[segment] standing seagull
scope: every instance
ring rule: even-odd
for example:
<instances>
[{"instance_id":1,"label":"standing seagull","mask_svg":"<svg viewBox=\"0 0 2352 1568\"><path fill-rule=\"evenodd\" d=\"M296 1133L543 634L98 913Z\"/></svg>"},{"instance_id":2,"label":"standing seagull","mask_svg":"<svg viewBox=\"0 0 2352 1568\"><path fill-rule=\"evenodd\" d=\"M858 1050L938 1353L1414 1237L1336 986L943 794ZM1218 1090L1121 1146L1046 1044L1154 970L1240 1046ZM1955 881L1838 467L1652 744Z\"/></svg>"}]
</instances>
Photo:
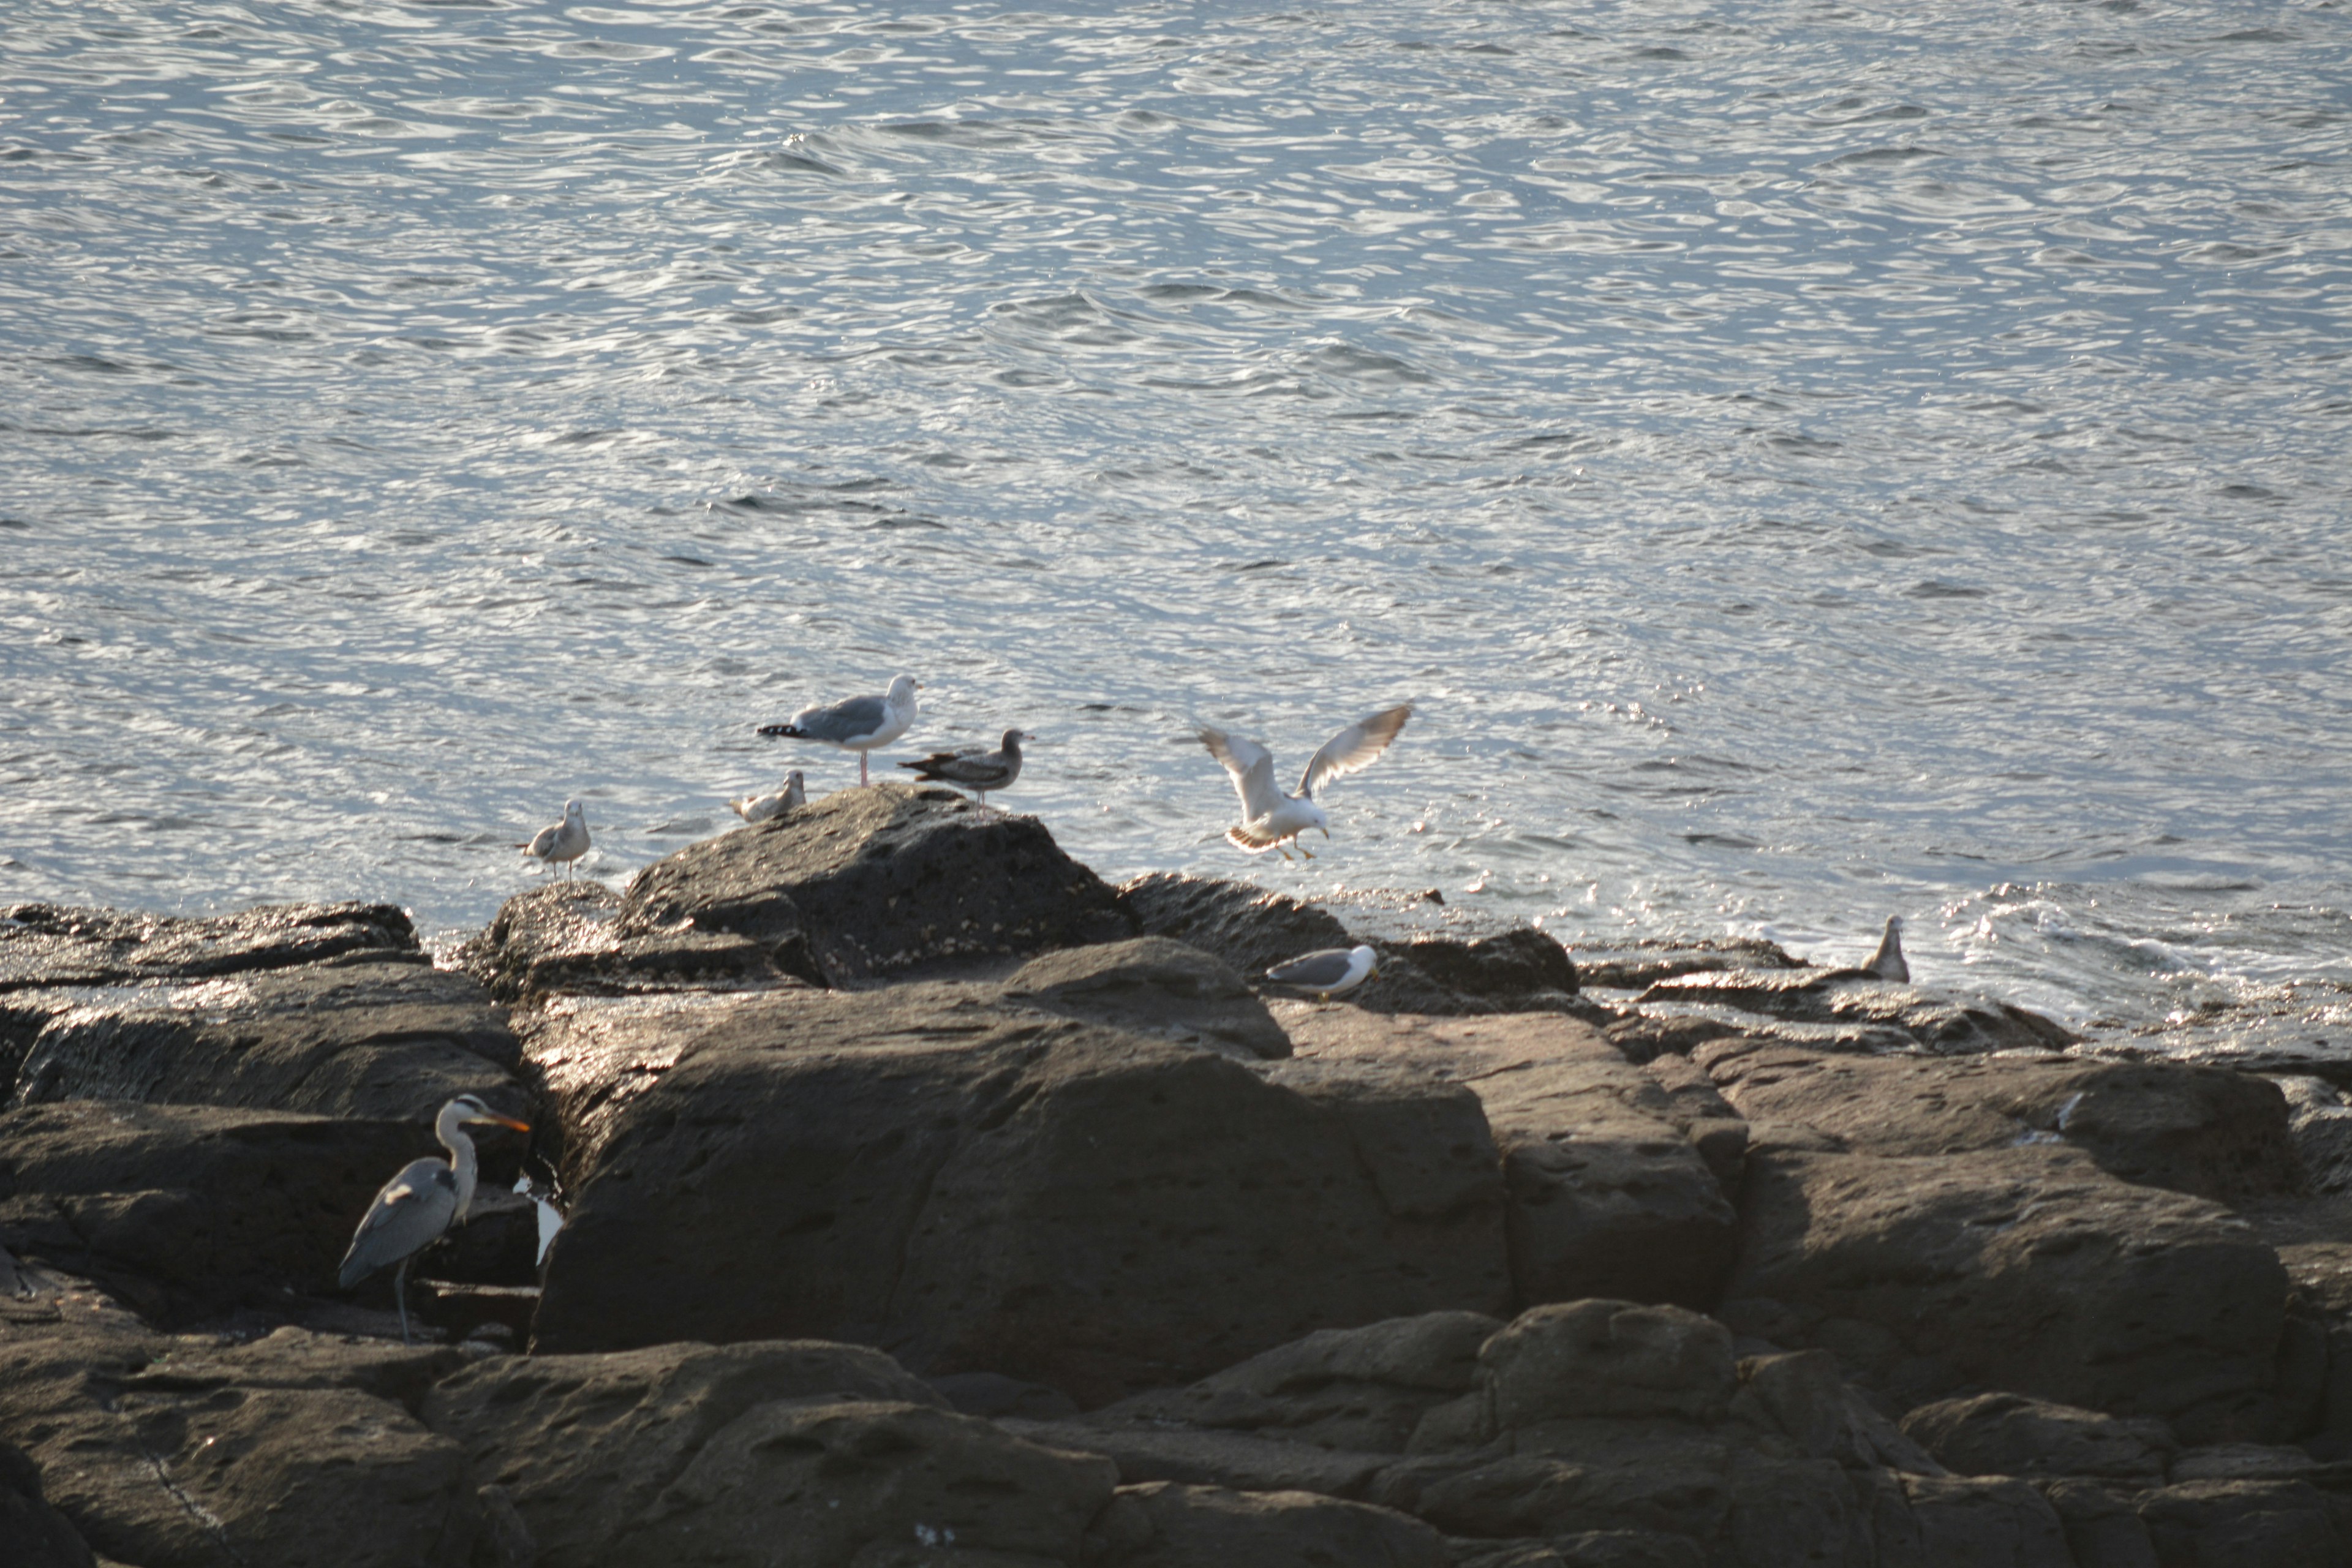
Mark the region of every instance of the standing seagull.
<instances>
[{"instance_id":1,"label":"standing seagull","mask_svg":"<svg viewBox=\"0 0 2352 1568\"><path fill-rule=\"evenodd\" d=\"M1294 794L1284 795L1274 782L1272 754L1263 746L1204 726L1197 736L1233 777L1242 803L1243 821L1225 834L1228 840L1253 854L1277 847L1290 859L1287 845L1310 827L1328 836L1327 814L1312 798L1316 790L1328 780L1360 770L1378 758L1394 740L1412 712L1409 703L1381 710L1339 732L1312 756ZM1299 854L1314 857L1300 845Z\"/></svg>"},{"instance_id":2,"label":"standing seagull","mask_svg":"<svg viewBox=\"0 0 2352 1568\"><path fill-rule=\"evenodd\" d=\"M569 868L585 854L592 844L582 802L572 798L565 803L563 821L541 829L527 844L518 846L525 854L550 863L563 863Z\"/></svg>"},{"instance_id":3,"label":"standing seagull","mask_svg":"<svg viewBox=\"0 0 2352 1568\"><path fill-rule=\"evenodd\" d=\"M747 823L756 824L803 806L806 803L803 775L800 770L791 770L778 792L767 795L752 795L729 800L728 805Z\"/></svg>"},{"instance_id":4,"label":"standing seagull","mask_svg":"<svg viewBox=\"0 0 2352 1568\"><path fill-rule=\"evenodd\" d=\"M899 763L901 767L916 770L921 779L960 785L976 791L983 806L988 791L1008 789L1019 777L1024 760L1020 743L1035 736L1010 728L1003 733L1000 750L990 753L974 748L956 752L937 752L920 760Z\"/></svg>"},{"instance_id":5,"label":"standing seagull","mask_svg":"<svg viewBox=\"0 0 2352 1568\"><path fill-rule=\"evenodd\" d=\"M1378 953L1370 945L1359 945L1353 948L1319 950L1266 969L1265 977L1277 984L1316 993L1321 1001L1352 990L1378 974Z\"/></svg>"},{"instance_id":6,"label":"standing seagull","mask_svg":"<svg viewBox=\"0 0 2352 1568\"><path fill-rule=\"evenodd\" d=\"M915 693L920 685L910 676L901 675L894 679L885 695L853 698L834 705L806 707L785 723L760 727L761 735L814 741L857 752L860 757L860 784L868 784L867 752L895 741L909 728L919 713Z\"/></svg>"},{"instance_id":7,"label":"standing seagull","mask_svg":"<svg viewBox=\"0 0 2352 1568\"><path fill-rule=\"evenodd\" d=\"M411 1342L404 1300L405 1275L415 1256L466 1218L477 1186L478 1168L475 1143L463 1129L467 1125L496 1124L528 1133L528 1124L495 1111L471 1093L445 1103L436 1120L436 1135L451 1157L446 1164L428 1157L413 1161L382 1188L358 1228L340 1268L339 1284L344 1290L396 1260L395 1294L404 1344Z\"/></svg>"},{"instance_id":8,"label":"standing seagull","mask_svg":"<svg viewBox=\"0 0 2352 1568\"><path fill-rule=\"evenodd\" d=\"M1907 984L1910 979L1910 972L1902 948L1901 938L1905 924L1901 915L1892 915L1887 918L1883 937L1874 953L1863 967L1866 971L1884 980Z\"/></svg>"}]
</instances>

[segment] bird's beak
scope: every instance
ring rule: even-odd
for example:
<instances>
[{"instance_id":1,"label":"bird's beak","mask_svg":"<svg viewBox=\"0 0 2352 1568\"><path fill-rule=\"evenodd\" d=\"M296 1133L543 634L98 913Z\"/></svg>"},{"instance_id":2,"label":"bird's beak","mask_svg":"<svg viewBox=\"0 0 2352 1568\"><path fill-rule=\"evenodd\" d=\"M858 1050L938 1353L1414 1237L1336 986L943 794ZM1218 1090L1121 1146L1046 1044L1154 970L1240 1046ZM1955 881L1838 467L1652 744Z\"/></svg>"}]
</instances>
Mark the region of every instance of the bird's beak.
<instances>
[{"instance_id":1,"label":"bird's beak","mask_svg":"<svg viewBox=\"0 0 2352 1568\"><path fill-rule=\"evenodd\" d=\"M531 1130L529 1124L520 1121L494 1113L467 1119L471 1122L478 1124L492 1123L520 1131L528 1132Z\"/></svg>"},{"instance_id":2,"label":"bird's beak","mask_svg":"<svg viewBox=\"0 0 2352 1568\"><path fill-rule=\"evenodd\" d=\"M1328 840L1330 837L1327 826L1320 829L1323 835Z\"/></svg>"}]
</instances>

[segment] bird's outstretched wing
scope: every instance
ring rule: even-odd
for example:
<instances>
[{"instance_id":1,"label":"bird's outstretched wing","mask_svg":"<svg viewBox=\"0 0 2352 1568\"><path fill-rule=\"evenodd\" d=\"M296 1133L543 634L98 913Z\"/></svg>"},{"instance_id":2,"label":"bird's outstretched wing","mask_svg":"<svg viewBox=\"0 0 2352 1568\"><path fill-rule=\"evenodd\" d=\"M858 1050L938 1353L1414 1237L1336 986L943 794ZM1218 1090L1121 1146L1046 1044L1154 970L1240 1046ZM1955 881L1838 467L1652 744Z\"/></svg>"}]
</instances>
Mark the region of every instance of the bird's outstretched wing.
<instances>
[{"instance_id":1,"label":"bird's outstretched wing","mask_svg":"<svg viewBox=\"0 0 2352 1568\"><path fill-rule=\"evenodd\" d=\"M374 1272L422 1250L447 1229L457 1211L456 1180L447 1163L424 1157L404 1167L380 1192L355 1233L339 1272L340 1284L345 1289Z\"/></svg>"},{"instance_id":2,"label":"bird's outstretched wing","mask_svg":"<svg viewBox=\"0 0 2352 1568\"><path fill-rule=\"evenodd\" d=\"M1255 742L1229 736L1226 732L1204 727L1197 731L1198 738L1232 775L1241 801L1244 823L1258 820L1277 808L1284 799L1274 782L1271 752Z\"/></svg>"},{"instance_id":3,"label":"bird's outstretched wing","mask_svg":"<svg viewBox=\"0 0 2352 1568\"><path fill-rule=\"evenodd\" d=\"M1378 711L1337 733L1314 754L1303 773L1297 794L1310 798L1328 780L1363 769L1379 757L1393 741L1412 713L1410 703Z\"/></svg>"}]
</instances>

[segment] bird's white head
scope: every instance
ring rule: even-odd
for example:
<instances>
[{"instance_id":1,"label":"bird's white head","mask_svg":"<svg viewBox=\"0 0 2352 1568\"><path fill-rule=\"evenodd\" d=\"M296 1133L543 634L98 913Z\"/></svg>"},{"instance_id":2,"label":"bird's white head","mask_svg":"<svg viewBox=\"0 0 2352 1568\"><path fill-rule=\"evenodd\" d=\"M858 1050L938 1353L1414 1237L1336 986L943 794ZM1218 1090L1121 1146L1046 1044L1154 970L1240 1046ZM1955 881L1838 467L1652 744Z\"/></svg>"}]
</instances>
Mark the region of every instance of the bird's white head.
<instances>
[{"instance_id":1,"label":"bird's white head","mask_svg":"<svg viewBox=\"0 0 2352 1568\"><path fill-rule=\"evenodd\" d=\"M785 778L785 784L787 789L805 787L803 771L795 769L789 772Z\"/></svg>"},{"instance_id":2,"label":"bird's white head","mask_svg":"<svg viewBox=\"0 0 2352 1568\"><path fill-rule=\"evenodd\" d=\"M1366 979L1370 979L1378 974L1378 956L1376 949L1368 944L1360 944L1350 951L1351 961L1366 965Z\"/></svg>"},{"instance_id":3,"label":"bird's white head","mask_svg":"<svg viewBox=\"0 0 2352 1568\"><path fill-rule=\"evenodd\" d=\"M453 1099L443 1106L436 1119L436 1131L445 1144L449 1143L453 1133L468 1125L499 1125L517 1131L528 1132L530 1129L527 1123L495 1110L474 1094L463 1094Z\"/></svg>"},{"instance_id":4,"label":"bird's white head","mask_svg":"<svg viewBox=\"0 0 2352 1568\"><path fill-rule=\"evenodd\" d=\"M1898 914L1887 917L1885 929L1889 933L1899 936L1906 929L1904 918Z\"/></svg>"},{"instance_id":5,"label":"bird's white head","mask_svg":"<svg viewBox=\"0 0 2352 1568\"><path fill-rule=\"evenodd\" d=\"M903 674L894 679L887 691L887 700L892 708L905 708L914 705L916 691L921 689L921 683L909 675Z\"/></svg>"},{"instance_id":6,"label":"bird's white head","mask_svg":"<svg viewBox=\"0 0 2352 1568\"><path fill-rule=\"evenodd\" d=\"M564 814L567 820L579 820L584 818L584 806L583 802L575 798L567 800L564 806Z\"/></svg>"},{"instance_id":7,"label":"bird's white head","mask_svg":"<svg viewBox=\"0 0 2352 1568\"><path fill-rule=\"evenodd\" d=\"M1307 818L1307 826L1321 831L1325 837L1328 838L1328 815L1320 804L1309 799L1304 799L1299 802L1302 816Z\"/></svg>"}]
</instances>

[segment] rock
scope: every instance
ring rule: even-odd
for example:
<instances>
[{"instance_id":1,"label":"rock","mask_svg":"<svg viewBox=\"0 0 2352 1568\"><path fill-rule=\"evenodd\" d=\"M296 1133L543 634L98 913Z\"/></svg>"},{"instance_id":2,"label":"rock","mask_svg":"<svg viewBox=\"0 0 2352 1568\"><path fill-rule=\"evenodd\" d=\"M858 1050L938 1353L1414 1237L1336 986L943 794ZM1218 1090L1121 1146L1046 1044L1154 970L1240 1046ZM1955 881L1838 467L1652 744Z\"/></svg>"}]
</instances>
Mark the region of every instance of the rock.
<instances>
[{"instance_id":1,"label":"rock","mask_svg":"<svg viewBox=\"0 0 2352 1568\"><path fill-rule=\"evenodd\" d=\"M1118 886L1118 901L1141 932L1170 937L1220 958L1255 984L1272 965L1316 950L1356 945L1347 927L1328 910L1246 884L1161 872L1143 875Z\"/></svg>"},{"instance_id":2,"label":"rock","mask_svg":"<svg viewBox=\"0 0 2352 1568\"><path fill-rule=\"evenodd\" d=\"M1790 1345L1823 1347L1905 1405L1948 1394L1968 1381L2116 1414L2160 1416L2190 1441L2265 1434L2273 1421L2272 1359L2283 1325L2286 1280L2275 1255L2215 1204L2110 1178L2076 1150L2034 1145L1944 1157L1875 1158L1777 1138L1750 1145L1745 1194L1743 1248L1723 1313L1735 1327Z\"/></svg>"},{"instance_id":3,"label":"rock","mask_svg":"<svg viewBox=\"0 0 2352 1568\"><path fill-rule=\"evenodd\" d=\"M1890 1528L1885 1514L1878 1518L1877 1554L1881 1563L1930 1568L1964 1564L2002 1568L2076 1568L2064 1526L2048 1500L2022 1481L2004 1479L1904 1477L1901 1483L1908 1507L1910 1528Z\"/></svg>"},{"instance_id":4,"label":"rock","mask_svg":"<svg viewBox=\"0 0 2352 1568\"><path fill-rule=\"evenodd\" d=\"M215 979L194 986L137 992L120 1001L76 1008L52 1021L36 1039L21 1068L18 1104L106 1100L247 1107L379 1121L412 1121L428 1126L441 1105L458 1093L477 1093L494 1105L520 1110L528 1102L512 1072L520 1061L520 1043L476 983L463 975L435 970L419 958L361 953L314 963Z\"/></svg>"},{"instance_id":5,"label":"rock","mask_svg":"<svg viewBox=\"0 0 2352 1568\"><path fill-rule=\"evenodd\" d=\"M2306 1371L2300 1381L2306 1387L2316 1384L2305 1426L2287 1426L2286 1431L2308 1438L2332 1458L2352 1458L2352 1243L2322 1241L2282 1246L2279 1254L2294 1285L2292 1324L2301 1318L2317 1330L2321 1342L2315 1377ZM2282 1393L2293 1385L2282 1375Z\"/></svg>"},{"instance_id":6,"label":"rock","mask_svg":"<svg viewBox=\"0 0 2352 1568\"><path fill-rule=\"evenodd\" d=\"M1505 1326L1494 1317L1458 1310L1391 1320L1349 1330L1322 1330L1267 1351L1183 1388L1141 1394L1097 1412L1090 1426L1186 1426L1272 1436L1324 1447L1402 1454L1423 1418L1433 1407L1469 1393L1478 1381L1480 1346Z\"/></svg>"},{"instance_id":7,"label":"rock","mask_svg":"<svg viewBox=\"0 0 2352 1568\"><path fill-rule=\"evenodd\" d=\"M418 1255L411 1274L415 1277L472 1285L512 1287L536 1286L540 1239L539 1205L529 1196L486 1184L478 1186L466 1220Z\"/></svg>"},{"instance_id":8,"label":"rock","mask_svg":"<svg viewBox=\"0 0 2352 1568\"><path fill-rule=\"evenodd\" d=\"M2302 1480L2331 1491L2352 1490L2352 1463L2321 1461L2300 1447L2240 1442L2208 1445L2182 1450L2172 1458L2169 1479L2176 1483L2196 1480Z\"/></svg>"},{"instance_id":9,"label":"rock","mask_svg":"<svg viewBox=\"0 0 2352 1568\"><path fill-rule=\"evenodd\" d=\"M183 1322L247 1303L274 1307L294 1294L330 1289L351 1234L383 1181L432 1143L429 1132L394 1123L340 1121L258 1110L77 1100L0 1113L0 1243L15 1254L101 1281L162 1321Z\"/></svg>"},{"instance_id":10,"label":"rock","mask_svg":"<svg viewBox=\"0 0 2352 1568\"><path fill-rule=\"evenodd\" d=\"M1639 990L1678 975L1730 971L1799 969L1807 967L1773 942L1758 938L1717 938L1692 942L1668 939L1643 939L1626 946L1580 945L1569 951L1585 986L1619 990Z\"/></svg>"},{"instance_id":11,"label":"rock","mask_svg":"<svg viewBox=\"0 0 2352 1568\"><path fill-rule=\"evenodd\" d=\"M541 1568L677 1568L677 1563L751 1562L822 1568L850 1562L919 1561L926 1547L1031 1563L1076 1563L1084 1531L1109 1501L1116 1476L1108 1460L1037 1447L981 1419L947 1411L937 1395L879 1352L839 1344L790 1341L716 1347L680 1343L611 1354L492 1358L445 1380L423 1402L425 1421L461 1444L476 1474L500 1488L537 1548Z\"/></svg>"},{"instance_id":12,"label":"rock","mask_svg":"<svg viewBox=\"0 0 2352 1568\"><path fill-rule=\"evenodd\" d=\"M1729 970L1680 974L1651 984L1637 1000L1642 1005L1712 1005L1806 1023L1900 1032L1922 1047L1937 1053L1976 1055L2004 1049L2053 1050L2076 1043L2077 1037L2049 1019L2006 1004L1971 1004L1888 983L1857 970L1807 968L1793 970Z\"/></svg>"},{"instance_id":13,"label":"rock","mask_svg":"<svg viewBox=\"0 0 2352 1568\"><path fill-rule=\"evenodd\" d=\"M1702 1422L1722 1419L1738 1381L1729 1332L1720 1323L1682 1308L1591 1300L1535 1307L1487 1341L1479 1352L1496 1422L1501 1428L1524 1427L1547 1420L1589 1416L1673 1416Z\"/></svg>"},{"instance_id":14,"label":"rock","mask_svg":"<svg viewBox=\"0 0 2352 1568\"><path fill-rule=\"evenodd\" d=\"M11 1568L94 1568L91 1552L73 1527L46 1501L38 1468L26 1454L10 1443L0 1441L0 1562Z\"/></svg>"},{"instance_id":15,"label":"rock","mask_svg":"<svg viewBox=\"0 0 2352 1568\"><path fill-rule=\"evenodd\" d=\"M1948 1473L1944 1465L1870 1405L1838 1374L1834 1356L1814 1350L1745 1357L1738 1367L1740 1387L1733 1401L1732 1413L1762 1430L1778 1430L1805 1458L1831 1459L1852 1470L1886 1469L1931 1476Z\"/></svg>"},{"instance_id":16,"label":"rock","mask_svg":"<svg viewBox=\"0 0 2352 1568\"><path fill-rule=\"evenodd\" d=\"M630 881L616 931L625 938L682 929L730 933L757 942L787 973L814 973L834 986L915 970L1120 940L1136 934L1108 887L1062 852L1037 819L983 810L949 789L881 784L830 794L793 813L689 846L638 872Z\"/></svg>"},{"instance_id":17,"label":"rock","mask_svg":"<svg viewBox=\"0 0 2352 1568\"><path fill-rule=\"evenodd\" d=\"M1580 986L1575 965L1559 942L1538 930L1521 925L1490 936L1464 941L1443 935L1421 936L1397 945L1397 951L1441 985L1452 991L1492 1004L1497 1011L1531 1011L1548 1000L1575 996Z\"/></svg>"},{"instance_id":18,"label":"rock","mask_svg":"<svg viewBox=\"0 0 2352 1568\"><path fill-rule=\"evenodd\" d=\"M51 1503L104 1558L142 1564L233 1564L280 1568L325 1563L364 1568L405 1568L421 1562L466 1563L481 1519L473 1484L457 1445L431 1434L393 1396L459 1363L457 1352L342 1342L289 1329L236 1352L132 1329L107 1328L75 1320L47 1329L11 1328L0 1341L0 1435L26 1447L41 1466Z\"/></svg>"},{"instance_id":19,"label":"rock","mask_svg":"<svg viewBox=\"0 0 2352 1568\"><path fill-rule=\"evenodd\" d=\"M1050 1422L1077 1415L1076 1405L1058 1391L1043 1384L986 1372L971 1372L925 1380L950 1406L961 1412L993 1420L1018 1419Z\"/></svg>"},{"instance_id":20,"label":"rock","mask_svg":"<svg viewBox=\"0 0 2352 1568\"><path fill-rule=\"evenodd\" d=\"M2041 1489L2060 1519L2076 1568L2161 1568L2147 1529L2123 1489L2087 1480L2063 1479L2043 1483Z\"/></svg>"},{"instance_id":21,"label":"rock","mask_svg":"<svg viewBox=\"0 0 2352 1568\"><path fill-rule=\"evenodd\" d=\"M1423 1522L1389 1510L1292 1491L1243 1492L1165 1482L1122 1487L1088 1534L1086 1562L1100 1568L1203 1568L1212 1563L1251 1568L1452 1568L1454 1559L1442 1537Z\"/></svg>"},{"instance_id":22,"label":"rock","mask_svg":"<svg viewBox=\"0 0 2352 1568\"><path fill-rule=\"evenodd\" d=\"M535 1342L543 1351L614 1348L688 1335L715 1342L812 1334L885 1345L926 1376L983 1370L1051 1384L1087 1406L1201 1375L1313 1330L1441 1309L1500 1307L1510 1289L1491 1154L1480 1169L1475 1106L1456 1085L1389 1096L1287 1088L1221 1056L997 1006L990 989L929 984L844 994L806 992L568 1003L548 1013L529 1043L568 1126L562 1169L573 1203L548 1257Z\"/></svg>"},{"instance_id":23,"label":"rock","mask_svg":"<svg viewBox=\"0 0 2352 1568\"><path fill-rule=\"evenodd\" d=\"M1391 1456L1325 1448L1304 1443L1233 1431L1113 1424L1097 1418L1041 1421L1009 1418L999 1423L1018 1436L1051 1447L1101 1456L1115 1464L1122 1485L1166 1481L1252 1491L1303 1491L1340 1498L1360 1498Z\"/></svg>"},{"instance_id":24,"label":"rock","mask_svg":"<svg viewBox=\"0 0 2352 1568\"><path fill-rule=\"evenodd\" d=\"M691 928L623 933L621 896L600 882L570 880L548 883L507 900L488 927L458 948L457 963L502 1003L530 1002L552 994L623 994L699 987L726 988L824 982L803 948L786 944L781 953L746 935Z\"/></svg>"},{"instance_id":25,"label":"rock","mask_svg":"<svg viewBox=\"0 0 2352 1568\"><path fill-rule=\"evenodd\" d=\"M415 953L419 943L406 914L388 904L347 903L264 906L226 916L191 919L126 913L108 909L20 903L0 908L0 993L29 988L116 985L166 979L182 980L292 967L354 952Z\"/></svg>"},{"instance_id":26,"label":"rock","mask_svg":"<svg viewBox=\"0 0 2352 1568\"><path fill-rule=\"evenodd\" d=\"M1744 1173L1748 1131L1747 1121L1717 1090L1710 1078L1685 1056L1660 1055L1646 1061L1643 1068L1667 1095L1666 1119L1680 1129L1697 1150L1727 1197L1736 1202Z\"/></svg>"},{"instance_id":27,"label":"rock","mask_svg":"<svg viewBox=\"0 0 2352 1568\"><path fill-rule=\"evenodd\" d=\"M1690 1141L1684 1108L1654 1078L1627 1061L1580 1020L1542 1014L1463 1019L1387 1018L1351 1008L1309 1008L1286 1004L1277 1009L1301 1060L1415 1081L1465 1083L1477 1093L1503 1158L1513 1281L1521 1303L1601 1296L1711 1305L1735 1255L1737 1218L1706 1158Z\"/></svg>"},{"instance_id":28,"label":"rock","mask_svg":"<svg viewBox=\"0 0 2352 1568\"><path fill-rule=\"evenodd\" d=\"M1003 995L1013 1002L1143 1035L1154 1035L1248 1059L1275 1059L1291 1055L1290 1040L1237 973L1221 960L1168 937L1150 936L1048 953L1030 962L1003 984Z\"/></svg>"},{"instance_id":29,"label":"rock","mask_svg":"<svg viewBox=\"0 0 2352 1568\"><path fill-rule=\"evenodd\" d=\"M2163 1422L2147 1418L2126 1419L2011 1393L1991 1393L1922 1405L1905 1415L1901 1428L1951 1469L1964 1475L2032 1478L2096 1478L2146 1488L2164 1485L2168 1463L2179 1446Z\"/></svg>"},{"instance_id":30,"label":"rock","mask_svg":"<svg viewBox=\"0 0 2352 1568\"><path fill-rule=\"evenodd\" d=\"M2157 1063L2111 1063L2066 1058L1947 1059L1833 1055L1758 1040L1726 1040L1701 1047L1691 1059L1709 1074L1728 1100L1750 1120L1802 1122L1832 1135L1855 1152L1898 1156L1948 1154L2047 1142L2082 1150L2104 1168L2125 1179L2231 1203L2301 1191L2303 1175L2280 1093L2269 1081L2224 1068Z\"/></svg>"},{"instance_id":31,"label":"rock","mask_svg":"<svg viewBox=\"0 0 2352 1568\"><path fill-rule=\"evenodd\" d=\"M2160 1565L2225 1568L2342 1568L2348 1557L2340 1506L2305 1482L2200 1481L2183 1483L2144 1494L2136 1504Z\"/></svg>"},{"instance_id":32,"label":"rock","mask_svg":"<svg viewBox=\"0 0 2352 1568\"><path fill-rule=\"evenodd\" d=\"M2290 1131L2313 1192L2332 1196L2352 1195L2352 1104L2347 1104L2340 1089L2322 1079L2306 1076L2289 1076L2273 1079L2287 1102Z\"/></svg>"}]
</instances>

